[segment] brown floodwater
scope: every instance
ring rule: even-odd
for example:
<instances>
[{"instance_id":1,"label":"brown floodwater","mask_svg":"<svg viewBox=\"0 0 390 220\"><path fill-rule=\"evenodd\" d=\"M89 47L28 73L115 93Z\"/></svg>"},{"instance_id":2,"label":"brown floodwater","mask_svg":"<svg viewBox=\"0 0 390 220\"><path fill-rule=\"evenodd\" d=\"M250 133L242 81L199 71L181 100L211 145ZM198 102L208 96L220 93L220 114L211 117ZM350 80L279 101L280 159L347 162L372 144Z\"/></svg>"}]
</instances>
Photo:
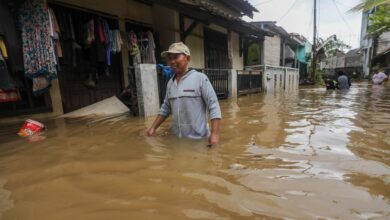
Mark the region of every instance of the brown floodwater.
<instances>
[{"instance_id":1,"label":"brown floodwater","mask_svg":"<svg viewBox=\"0 0 390 220\"><path fill-rule=\"evenodd\" d=\"M177 138L169 134L169 123L165 123L156 137L146 137L143 133L152 120L122 116L86 119L59 119L43 121L48 127L43 140L30 142L15 135L21 124L0 124L0 219L50 219L61 220L76 219L89 220L112 219L162 219L166 220L189 219L237 220L242 219L390 219L390 86L374 86L362 83L354 85L348 92L326 91L322 88L303 87L298 91L270 94L255 94L221 102L224 117L221 130L221 145L209 149L206 140L197 141Z\"/></svg>"}]
</instances>

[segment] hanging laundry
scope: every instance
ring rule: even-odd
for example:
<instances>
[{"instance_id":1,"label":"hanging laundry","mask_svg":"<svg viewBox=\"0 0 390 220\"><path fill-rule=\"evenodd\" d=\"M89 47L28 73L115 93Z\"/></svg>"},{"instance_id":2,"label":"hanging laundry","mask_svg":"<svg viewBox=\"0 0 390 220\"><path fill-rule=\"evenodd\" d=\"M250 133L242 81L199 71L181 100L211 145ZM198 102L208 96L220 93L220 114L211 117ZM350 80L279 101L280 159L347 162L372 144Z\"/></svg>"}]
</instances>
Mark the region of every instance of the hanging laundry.
<instances>
[{"instance_id":1,"label":"hanging laundry","mask_svg":"<svg viewBox=\"0 0 390 220\"><path fill-rule=\"evenodd\" d=\"M51 8L48 8L49 22L49 27L50 25L49 31L50 29L50 35L52 42L54 46L53 54L55 58L55 64L57 65L58 69L60 68L59 64L59 60L60 56L62 59L62 49L60 43L60 29L56 18L54 13Z\"/></svg>"},{"instance_id":2,"label":"hanging laundry","mask_svg":"<svg viewBox=\"0 0 390 220\"><path fill-rule=\"evenodd\" d=\"M261 54L260 45L257 43L253 43L248 47L247 60L247 65L259 65L261 62Z\"/></svg>"},{"instance_id":3,"label":"hanging laundry","mask_svg":"<svg viewBox=\"0 0 390 220\"><path fill-rule=\"evenodd\" d=\"M105 38L104 34L103 27L101 24L101 22L99 22L100 18L96 18L95 21L95 39L96 39L93 46L95 47L96 51L96 62L103 63L105 66L106 64L107 59L106 57Z\"/></svg>"},{"instance_id":4,"label":"hanging laundry","mask_svg":"<svg viewBox=\"0 0 390 220\"><path fill-rule=\"evenodd\" d=\"M0 51L4 59L8 59L8 54L6 46L2 36L0 36Z\"/></svg>"},{"instance_id":5,"label":"hanging laundry","mask_svg":"<svg viewBox=\"0 0 390 220\"><path fill-rule=\"evenodd\" d=\"M123 42L121 38L121 36L120 31L116 29L117 30L112 30L112 37L111 52L113 53L117 53L121 52L121 49Z\"/></svg>"},{"instance_id":6,"label":"hanging laundry","mask_svg":"<svg viewBox=\"0 0 390 220\"><path fill-rule=\"evenodd\" d=\"M121 50L123 43L120 32L119 30L116 30L117 34L116 35L116 39L118 43L117 44L118 48L117 46L117 53L121 52Z\"/></svg>"},{"instance_id":7,"label":"hanging laundry","mask_svg":"<svg viewBox=\"0 0 390 220\"><path fill-rule=\"evenodd\" d=\"M55 46L56 56L61 58L63 57L62 50L60 43L60 35L61 31L59 26L58 21L52 9L50 7L48 10L49 14L50 28L50 34L53 40L53 42Z\"/></svg>"},{"instance_id":8,"label":"hanging laundry","mask_svg":"<svg viewBox=\"0 0 390 220\"><path fill-rule=\"evenodd\" d=\"M0 54L0 89L6 90L15 88L15 86L10 75L9 74L8 70L7 65L1 53Z\"/></svg>"},{"instance_id":9,"label":"hanging laundry","mask_svg":"<svg viewBox=\"0 0 390 220\"><path fill-rule=\"evenodd\" d=\"M168 80L172 78L172 76L173 78L175 74L170 66L165 66L162 64L157 64L157 68L160 69L161 69L163 75L165 80Z\"/></svg>"},{"instance_id":10,"label":"hanging laundry","mask_svg":"<svg viewBox=\"0 0 390 220\"><path fill-rule=\"evenodd\" d=\"M100 43L105 44L105 37L104 30L102 22L102 19L99 19L97 20L98 24L98 31L99 39Z\"/></svg>"},{"instance_id":11,"label":"hanging laundry","mask_svg":"<svg viewBox=\"0 0 390 220\"><path fill-rule=\"evenodd\" d=\"M149 46L149 42L148 38L144 36L144 33L142 33L140 38L139 39L140 48L142 63L149 63L149 60L147 56L148 56L147 50Z\"/></svg>"},{"instance_id":12,"label":"hanging laundry","mask_svg":"<svg viewBox=\"0 0 390 220\"><path fill-rule=\"evenodd\" d=\"M2 36L3 43L7 48L7 54L3 53L3 57L7 58L8 63L10 72L14 72L23 71L22 43L20 36L17 31L13 16L10 11L5 1L0 1L0 36Z\"/></svg>"},{"instance_id":13,"label":"hanging laundry","mask_svg":"<svg viewBox=\"0 0 390 220\"><path fill-rule=\"evenodd\" d=\"M94 19L92 19L88 21L86 25L86 29L85 34L86 32L85 39L85 43L88 47L89 46L91 45L94 40L95 42L95 30Z\"/></svg>"},{"instance_id":14,"label":"hanging laundry","mask_svg":"<svg viewBox=\"0 0 390 220\"><path fill-rule=\"evenodd\" d=\"M21 27L23 48L24 66L26 76L33 79L33 91L35 95L37 95L45 91L50 85L51 80L57 77L56 63L54 53L54 46L50 36L50 27L48 10L45 4L46 0L30 0L24 2L19 12L20 16L19 18ZM41 83L42 79L46 79L46 83Z\"/></svg>"},{"instance_id":15,"label":"hanging laundry","mask_svg":"<svg viewBox=\"0 0 390 220\"><path fill-rule=\"evenodd\" d=\"M107 65L110 66L111 66L111 50L110 46L112 42L112 35L110 34L110 30L108 22L105 20L103 20L103 28L105 39L106 56L107 60Z\"/></svg>"},{"instance_id":16,"label":"hanging laundry","mask_svg":"<svg viewBox=\"0 0 390 220\"><path fill-rule=\"evenodd\" d=\"M31 80L33 80L33 90L35 95L39 95L47 91L49 88L51 84L51 79L44 76L37 76L39 77L35 77Z\"/></svg>"},{"instance_id":17,"label":"hanging laundry","mask_svg":"<svg viewBox=\"0 0 390 220\"><path fill-rule=\"evenodd\" d=\"M134 56L140 53L139 47L138 46L137 37L135 33L133 32L135 31L130 31L128 34L128 49L131 56Z\"/></svg>"}]
</instances>

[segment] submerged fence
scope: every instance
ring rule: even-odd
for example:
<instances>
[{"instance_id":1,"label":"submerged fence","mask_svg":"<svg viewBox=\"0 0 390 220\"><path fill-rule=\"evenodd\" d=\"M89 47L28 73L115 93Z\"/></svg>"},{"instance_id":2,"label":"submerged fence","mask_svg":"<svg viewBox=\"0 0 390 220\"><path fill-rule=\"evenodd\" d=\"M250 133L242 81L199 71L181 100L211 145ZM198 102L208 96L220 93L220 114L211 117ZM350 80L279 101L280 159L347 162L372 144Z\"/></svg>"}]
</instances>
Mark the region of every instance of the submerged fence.
<instances>
[{"instance_id":1,"label":"submerged fence","mask_svg":"<svg viewBox=\"0 0 390 220\"><path fill-rule=\"evenodd\" d=\"M228 98L229 91L228 84L229 70L227 69L194 69L196 70L203 73L207 75L219 99L224 99ZM160 104L162 104L164 100L166 92L166 87L169 80L170 79L166 77L162 74L162 70L158 67L157 72L158 88L159 94Z\"/></svg>"},{"instance_id":2,"label":"submerged fence","mask_svg":"<svg viewBox=\"0 0 390 220\"><path fill-rule=\"evenodd\" d=\"M228 81L230 69L196 69L201 72L202 72L207 75L219 99L224 99L228 98L229 92Z\"/></svg>"},{"instance_id":3,"label":"submerged fence","mask_svg":"<svg viewBox=\"0 0 390 220\"><path fill-rule=\"evenodd\" d=\"M266 65L257 65L255 66L246 66L245 69L247 71L261 71L263 76L262 77L263 82L262 83L262 90L266 92L297 89L299 84L299 69L295 68L276 66Z\"/></svg>"},{"instance_id":4,"label":"submerged fence","mask_svg":"<svg viewBox=\"0 0 390 220\"><path fill-rule=\"evenodd\" d=\"M237 70L237 89L238 95L241 95L260 92L262 89L262 83L263 71L261 70Z\"/></svg>"}]
</instances>

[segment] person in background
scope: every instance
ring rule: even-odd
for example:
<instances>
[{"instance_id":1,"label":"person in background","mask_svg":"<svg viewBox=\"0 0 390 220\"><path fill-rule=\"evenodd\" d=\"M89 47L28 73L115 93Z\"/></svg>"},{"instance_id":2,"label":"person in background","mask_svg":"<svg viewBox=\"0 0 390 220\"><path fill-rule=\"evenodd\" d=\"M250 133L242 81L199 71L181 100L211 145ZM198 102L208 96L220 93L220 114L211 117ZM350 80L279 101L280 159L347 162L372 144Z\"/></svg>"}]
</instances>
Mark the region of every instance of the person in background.
<instances>
[{"instance_id":1,"label":"person in background","mask_svg":"<svg viewBox=\"0 0 390 220\"><path fill-rule=\"evenodd\" d=\"M382 84L383 82L388 80L388 76L384 73L382 68L378 67L377 67L375 68L374 69L375 73L372 77L372 83L378 85Z\"/></svg>"},{"instance_id":2,"label":"person in background","mask_svg":"<svg viewBox=\"0 0 390 220\"><path fill-rule=\"evenodd\" d=\"M351 81L350 81L349 77L347 77L343 71L339 71L338 73L337 84L337 88L341 90L347 90L349 89L351 85Z\"/></svg>"},{"instance_id":3,"label":"person in background","mask_svg":"<svg viewBox=\"0 0 390 220\"><path fill-rule=\"evenodd\" d=\"M220 121L222 117L220 108L217 96L207 76L199 71L189 69L190 55L190 50L185 44L181 42L171 44L169 49L160 55L167 58L167 63L172 69L175 74L168 82L166 91L166 95L159 114L156 118L151 126L147 129L146 133L149 137L155 135L157 129L166 119L172 112L173 122L171 128L172 132L179 137L183 137L195 139L204 138L208 136L209 146L219 143L219 131ZM211 131L208 130L207 112L209 112L211 123Z\"/></svg>"}]
</instances>

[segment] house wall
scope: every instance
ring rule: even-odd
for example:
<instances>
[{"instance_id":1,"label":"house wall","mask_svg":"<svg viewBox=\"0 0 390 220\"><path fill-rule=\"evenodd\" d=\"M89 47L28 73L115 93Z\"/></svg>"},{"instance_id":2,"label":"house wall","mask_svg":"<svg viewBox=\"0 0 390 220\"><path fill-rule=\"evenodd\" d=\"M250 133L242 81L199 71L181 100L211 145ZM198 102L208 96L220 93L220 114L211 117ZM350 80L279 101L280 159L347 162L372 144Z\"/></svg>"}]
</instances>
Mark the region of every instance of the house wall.
<instances>
[{"instance_id":1,"label":"house wall","mask_svg":"<svg viewBox=\"0 0 390 220\"><path fill-rule=\"evenodd\" d=\"M102 12L110 14L119 17L119 28L121 31L125 31L125 18L137 21L144 23L153 24L153 12L151 7L147 5L131 0L116 0L114 5L112 2L103 0L58 0L54 1L48 1L54 3L58 2L59 4L63 3L84 8ZM34 117L39 118L54 117L63 114L62 98L59 85L58 80L54 80L51 88L50 89L50 94L52 105L53 111L49 113L35 114ZM122 58L123 72L124 86L128 86L127 68L128 70L128 54L126 50L122 50ZM8 120L20 120L20 117L13 117ZM123 47L126 48L127 46L125 38L123 38L124 43Z\"/></svg>"},{"instance_id":2,"label":"house wall","mask_svg":"<svg viewBox=\"0 0 390 220\"><path fill-rule=\"evenodd\" d=\"M230 38L231 40L233 57L232 62L232 68L238 70L242 70L244 69L244 65L243 56L240 56L239 50L240 46L239 39L239 34L235 32L231 32L230 35L231 35Z\"/></svg>"},{"instance_id":3,"label":"house wall","mask_svg":"<svg viewBox=\"0 0 390 220\"><path fill-rule=\"evenodd\" d=\"M334 56L326 59L326 64L324 68L326 69L330 69L343 68L345 67L345 56Z\"/></svg>"},{"instance_id":4,"label":"house wall","mask_svg":"<svg viewBox=\"0 0 390 220\"><path fill-rule=\"evenodd\" d=\"M141 23L150 24L159 35L159 44L162 50L166 50L172 42L176 42L180 40L179 21L179 13L176 11L157 4L151 6L132 0L115 0L115 4L111 1L101 0L49 0L49 2L54 3L71 5L82 8L89 9L113 15L118 17L119 29L125 33L125 27L126 19L137 21ZM204 50L203 31L204 25L200 22L193 31L187 38L186 43L190 47L192 58L190 65L191 67L204 68ZM58 115L63 113L60 91L58 83L54 83L50 90L53 106L53 113L41 114L42 117L53 116ZM232 66L236 69L243 69L242 57L239 56L239 37L237 33L231 32L230 34L232 45L231 44L233 54L232 59ZM128 79L127 70L129 65L128 60L129 60L127 50L122 50L122 59L124 86L128 86ZM214 30L227 34L227 29L214 24L211 24L206 27ZM185 19L185 24L186 28L192 23L192 19ZM127 48L127 41L126 36L123 36L123 48ZM226 9L233 14L236 12Z\"/></svg>"},{"instance_id":5,"label":"house wall","mask_svg":"<svg viewBox=\"0 0 390 220\"><path fill-rule=\"evenodd\" d=\"M204 60L204 47L203 30L204 26L200 23L198 23L198 24L194 30L188 35L185 41L186 45L190 48L191 53L191 57L190 66L194 68L204 68L205 65ZM186 29L191 25L194 20L190 19L185 19L185 29Z\"/></svg>"},{"instance_id":6,"label":"house wall","mask_svg":"<svg viewBox=\"0 0 390 220\"><path fill-rule=\"evenodd\" d=\"M159 35L159 44L162 52L168 49L169 45L179 40L181 38L180 37L177 33L176 27L178 26L178 13L175 11L166 7L161 6L157 4L153 5L153 21L154 19L153 28ZM158 54L156 54L156 57L161 56Z\"/></svg>"},{"instance_id":7,"label":"house wall","mask_svg":"<svg viewBox=\"0 0 390 220\"><path fill-rule=\"evenodd\" d=\"M359 53L360 54L349 55L345 57L345 67L362 67L363 59L363 55Z\"/></svg>"},{"instance_id":8,"label":"house wall","mask_svg":"<svg viewBox=\"0 0 390 220\"><path fill-rule=\"evenodd\" d=\"M281 40L280 36L276 35L272 36L274 37L265 37L264 44L264 64L266 65L279 66L280 62L280 54L281 44Z\"/></svg>"},{"instance_id":9,"label":"house wall","mask_svg":"<svg viewBox=\"0 0 390 220\"><path fill-rule=\"evenodd\" d=\"M381 34L378 39L378 45L376 51L376 55L386 52L390 47L390 32L386 32L382 34Z\"/></svg>"},{"instance_id":10,"label":"house wall","mask_svg":"<svg viewBox=\"0 0 390 220\"><path fill-rule=\"evenodd\" d=\"M54 2L64 3L94 10L106 13L111 14L119 18L119 27L120 31L125 32L125 19L128 19L148 24L154 24L153 10L151 6L132 0L115 0L115 4L112 3L112 1L100 0L57 0ZM127 87L129 80L128 82L127 70L129 65L129 61L128 54L127 50L122 50L122 60L123 72L124 86ZM123 44L123 48L127 48L127 43L126 36L122 36Z\"/></svg>"},{"instance_id":11,"label":"house wall","mask_svg":"<svg viewBox=\"0 0 390 220\"><path fill-rule=\"evenodd\" d=\"M159 34L159 44L162 51L168 49L169 45L174 42L180 41L179 16L179 12L157 4L151 6L140 3L133 0L116 0L116 4L112 4L112 2L103 0L57 0L57 1L92 9L115 15L119 17L121 31L125 31L124 20L120 18L126 18L148 24L152 24L153 30ZM186 40L187 45L191 51L191 59L190 66L196 68L204 68L204 50L203 29L205 26L200 22L195 29L190 33ZM243 59L239 55L239 45L238 34L232 31L231 35L233 56L232 61L233 68L242 69L243 67ZM227 34L227 29L214 24L211 24L206 27L214 30ZM122 58L124 64L122 69L127 70L128 66L128 55L126 51L123 51ZM240 15L220 4L219 6L229 13L239 16ZM185 28L188 28L194 20L186 18L185 21ZM127 72L125 75L125 85L128 85Z\"/></svg>"}]
</instances>

